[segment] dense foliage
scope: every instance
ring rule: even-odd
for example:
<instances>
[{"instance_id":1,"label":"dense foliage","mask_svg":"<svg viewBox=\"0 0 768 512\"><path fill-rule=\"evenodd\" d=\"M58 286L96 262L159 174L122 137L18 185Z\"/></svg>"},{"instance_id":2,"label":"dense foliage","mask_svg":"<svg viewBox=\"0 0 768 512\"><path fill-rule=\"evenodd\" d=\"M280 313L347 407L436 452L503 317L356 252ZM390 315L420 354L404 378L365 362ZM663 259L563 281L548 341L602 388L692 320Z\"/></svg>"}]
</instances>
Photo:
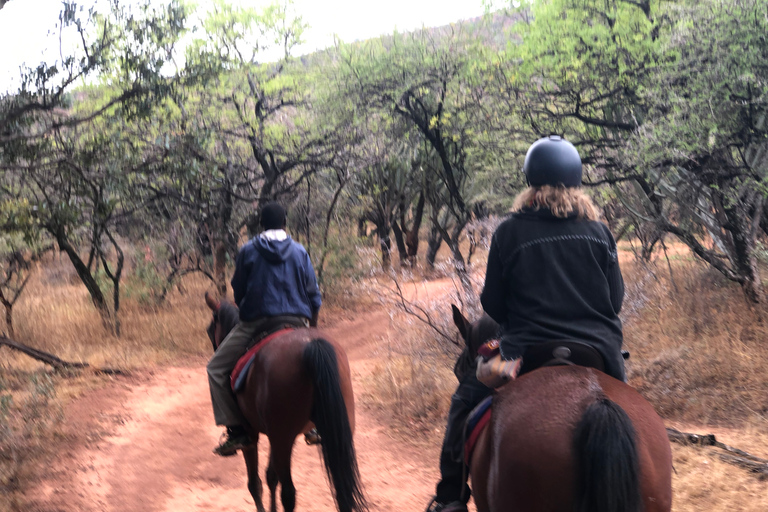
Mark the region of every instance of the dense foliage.
<instances>
[{"instance_id":1,"label":"dense foliage","mask_svg":"<svg viewBox=\"0 0 768 512\"><path fill-rule=\"evenodd\" d=\"M663 2L659 0L545 0L519 3L479 19L333 47L311 55L293 55L307 24L284 2L259 11L216 2L197 31L189 32L191 8L179 2L131 11L113 0L109 12L80 12L74 3L65 3L59 29L82 33L83 47L61 61L24 71L19 91L0 97L0 219L4 280L0 289L7 312L23 286L26 263L53 246L68 256L106 322L119 331L120 285L129 247L152 251L157 268L166 273L160 301L173 280L188 272L205 272L226 295L226 269L242 236L256 232L258 206L276 198L290 205L290 228L309 248L325 286L340 272L323 273L344 245L333 233L365 234L369 222L379 243L383 266L391 266L392 234L401 264L413 265L419 254L419 231L427 233L426 263L433 266L439 245L447 244L459 276L466 284L467 249L460 242L490 213L502 214L523 184L518 168L527 146L541 134L562 133L579 147L586 165L586 185L593 187L618 235L636 237L646 258L671 233L729 279L740 284L755 303L764 299L756 253L768 231L765 177L767 169L768 0L714 0Z\"/></svg>"}]
</instances>

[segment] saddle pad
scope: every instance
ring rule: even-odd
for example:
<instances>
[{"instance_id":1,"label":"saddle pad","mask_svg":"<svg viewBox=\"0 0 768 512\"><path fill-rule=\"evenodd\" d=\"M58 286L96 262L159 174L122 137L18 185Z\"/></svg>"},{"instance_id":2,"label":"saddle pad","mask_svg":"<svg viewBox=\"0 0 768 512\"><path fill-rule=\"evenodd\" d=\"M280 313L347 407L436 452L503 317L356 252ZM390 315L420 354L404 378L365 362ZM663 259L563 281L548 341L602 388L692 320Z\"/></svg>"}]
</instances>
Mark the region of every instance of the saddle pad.
<instances>
[{"instance_id":1,"label":"saddle pad","mask_svg":"<svg viewBox=\"0 0 768 512\"><path fill-rule=\"evenodd\" d=\"M281 335L293 330L293 328L284 328L273 333L260 340L241 357L236 364L230 376L232 390L237 393L243 388L249 370L258 352L271 341Z\"/></svg>"},{"instance_id":2,"label":"saddle pad","mask_svg":"<svg viewBox=\"0 0 768 512\"><path fill-rule=\"evenodd\" d=\"M479 437L483 430L490 420L491 414L492 396L488 396L477 406L473 409L468 418L465 429L465 435L464 456L466 465L470 465L472 453Z\"/></svg>"}]
</instances>

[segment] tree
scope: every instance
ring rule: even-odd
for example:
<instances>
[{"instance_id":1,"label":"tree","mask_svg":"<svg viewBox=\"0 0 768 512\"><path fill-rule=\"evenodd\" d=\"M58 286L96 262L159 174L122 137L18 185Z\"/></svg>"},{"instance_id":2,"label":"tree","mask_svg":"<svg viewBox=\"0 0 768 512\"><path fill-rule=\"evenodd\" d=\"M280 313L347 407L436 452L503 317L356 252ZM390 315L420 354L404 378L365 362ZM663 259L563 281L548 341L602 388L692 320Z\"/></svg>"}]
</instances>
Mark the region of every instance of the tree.
<instances>
[{"instance_id":1,"label":"tree","mask_svg":"<svg viewBox=\"0 0 768 512\"><path fill-rule=\"evenodd\" d=\"M425 155L431 164L425 168L436 177L426 182L437 187L426 192L426 200L430 205L432 230L450 247L457 272L465 286L469 287L464 258L459 248L459 240L471 216L470 192L474 167L467 157L478 142L476 130L485 94L474 65L484 58L481 45L460 25L448 27L441 33L425 29L409 34L396 33L390 38L349 45L338 45L337 49L345 74L345 93L354 97L360 106L371 105L383 113L402 119L416 130L425 142Z\"/></svg>"},{"instance_id":2,"label":"tree","mask_svg":"<svg viewBox=\"0 0 768 512\"><path fill-rule=\"evenodd\" d=\"M61 18L63 27L74 26L83 40L83 57L65 57L61 74L57 65L44 66L24 75L21 91L4 99L0 122L0 169L3 177L0 198L8 204L29 204L33 212L32 228L46 233L69 258L105 322L119 335L120 282L125 258L115 228L147 203L131 192L143 174L163 160L166 152L129 136L131 123L143 118L174 89L175 83L160 72L173 53L173 46L183 32L186 9L175 1L158 11L144 4L138 16L113 1L109 13L104 14L91 10L85 20L78 19L74 4L65 3ZM100 72L104 85L82 89L76 94L66 91L77 79ZM111 309L97 275L99 268L109 280L112 290ZM61 80L57 85L50 85L57 77ZM96 42L88 43L93 34Z\"/></svg>"},{"instance_id":3,"label":"tree","mask_svg":"<svg viewBox=\"0 0 768 512\"><path fill-rule=\"evenodd\" d=\"M251 237L258 232L258 211L266 202L295 195L299 186L321 169L333 167L335 158L343 145L334 124L324 125L315 122L311 84L317 71L290 56L306 25L290 12L290 3L271 5L260 11L248 8L235 8L223 2L216 2L213 12L204 22L207 38L196 40L189 49L185 74L191 86L184 95L175 99L178 110L176 124L184 153L183 158L201 170L178 184L188 190L199 190L208 203L203 216L190 211L196 222L204 224L210 234L217 288L222 296L226 294L225 263L235 253L239 229L246 227Z\"/></svg>"},{"instance_id":4,"label":"tree","mask_svg":"<svg viewBox=\"0 0 768 512\"><path fill-rule=\"evenodd\" d=\"M366 135L356 146L356 163L358 168L354 180L356 194L364 200L363 218L375 226L380 245L383 269L389 269L391 262L391 243L390 232L394 234L401 265L411 263L418 249L418 230L424 205L423 182L419 156L419 136L410 132L401 120L385 117L371 116L364 127ZM411 206L420 197L421 208L416 208L412 222L413 226L409 229L406 218Z\"/></svg>"},{"instance_id":5,"label":"tree","mask_svg":"<svg viewBox=\"0 0 768 512\"><path fill-rule=\"evenodd\" d=\"M751 301L762 301L762 292L754 251L763 209L761 144L764 139L762 92L765 54L763 0L752 0L735 4L715 0L677 5L631 0L594 1L552 0L523 7L532 13L519 28L521 44L510 44L499 74L507 106L527 120L532 133L565 133L577 145L588 168L588 186L611 183L627 209L647 227L646 254L666 232L674 235L689 246L693 252L732 280L740 283ZM703 240L707 236L714 240L711 248ZM746 51L732 52L737 47Z\"/></svg>"}]
</instances>

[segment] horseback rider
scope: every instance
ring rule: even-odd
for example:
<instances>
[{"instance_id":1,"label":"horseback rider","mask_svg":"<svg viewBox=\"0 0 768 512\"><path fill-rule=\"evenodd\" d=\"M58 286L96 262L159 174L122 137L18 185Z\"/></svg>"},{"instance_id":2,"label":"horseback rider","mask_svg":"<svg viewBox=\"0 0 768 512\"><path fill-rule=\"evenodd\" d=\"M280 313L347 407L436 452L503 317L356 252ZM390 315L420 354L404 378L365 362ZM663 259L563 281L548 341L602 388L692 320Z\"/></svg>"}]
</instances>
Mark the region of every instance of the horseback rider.
<instances>
[{"instance_id":1,"label":"horseback rider","mask_svg":"<svg viewBox=\"0 0 768 512\"><path fill-rule=\"evenodd\" d=\"M623 301L624 287L619 265L616 243L608 228L599 221L599 210L581 189L582 163L575 146L558 136L550 136L538 140L528 149L523 168L529 187L519 194L514 203L511 216L498 227L492 238L481 302L486 313L500 325L501 355L506 361L521 360L528 347L548 341L570 340L584 343L596 349L604 360L606 373L620 380L626 380L621 349L623 339L621 322L618 316ZM462 456L464 423L472 409L493 391L478 380L474 371L467 371L452 398L440 460L441 481L437 484L435 497L427 508L427 512L465 512L470 493L467 484L467 473Z\"/></svg>"},{"instance_id":2,"label":"horseback rider","mask_svg":"<svg viewBox=\"0 0 768 512\"><path fill-rule=\"evenodd\" d=\"M214 449L214 453L225 456L233 455L240 449L250 446L252 442L246 430L247 423L239 408L230 384L230 375L237 362L253 344L254 339L267 332L286 325L300 327L317 326L321 298L313 266L306 250L286 233L286 213L283 207L273 202L264 206L260 213L260 222L263 232L245 244L238 253L235 271L231 282L235 301L239 308L239 322L224 339L208 363L207 368L215 421L217 425L226 426L226 439Z\"/></svg>"}]
</instances>

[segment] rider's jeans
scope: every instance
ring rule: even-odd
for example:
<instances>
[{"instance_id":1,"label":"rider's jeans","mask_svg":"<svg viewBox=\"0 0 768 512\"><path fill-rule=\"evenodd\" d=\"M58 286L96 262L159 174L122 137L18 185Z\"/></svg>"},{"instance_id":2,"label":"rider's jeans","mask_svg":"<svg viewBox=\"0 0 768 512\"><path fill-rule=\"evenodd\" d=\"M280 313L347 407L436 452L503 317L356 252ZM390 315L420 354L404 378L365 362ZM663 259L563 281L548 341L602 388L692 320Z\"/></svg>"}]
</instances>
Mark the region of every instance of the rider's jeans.
<instances>
[{"instance_id":1,"label":"rider's jeans","mask_svg":"<svg viewBox=\"0 0 768 512\"><path fill-rule=\"evenodd\" d=\"M468 502L470 494L463 459L463 432L465 423L469 414L483 399L491 394L492 390L477 380L474 367L466 373L452 397L444 439L440 457L440 463L441 479L436 488L436 501L443 503L458 501Z\"/></svg>"},{"instance_id":2,"label":"rider's jeans","mask_svg":"<svg viewBox=\"0 0 768 512\"><path fill-rule=\"evenodd\" d=\"M239 322L226 337L216 351L207 366L207 370L215 420L217 425L228 426L246 426L248 423L240 411L234 394L231 389L230 375L237 362L247 351L250 347L255 334L261 330L266 323L264 319L260 319L253 322Z\"/></svg>"}]
</instances>

